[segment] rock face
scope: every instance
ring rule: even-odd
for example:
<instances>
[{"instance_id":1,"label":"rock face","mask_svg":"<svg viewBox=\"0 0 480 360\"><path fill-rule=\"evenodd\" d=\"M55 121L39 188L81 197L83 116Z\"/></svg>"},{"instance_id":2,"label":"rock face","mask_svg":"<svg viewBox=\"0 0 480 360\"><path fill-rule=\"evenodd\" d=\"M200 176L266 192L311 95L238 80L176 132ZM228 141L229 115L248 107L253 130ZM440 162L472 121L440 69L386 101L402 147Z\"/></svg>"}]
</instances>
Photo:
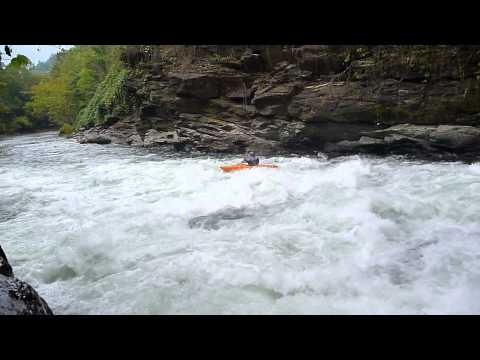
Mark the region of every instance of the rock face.
<instances>
[{"instance_id":1,"label":"rock face","mask_svg":"<svg viewBox=\"0 0 480 360\"><path fill-rule=\"evenodd\" d=\"M406 154L411 154L426 157L431 157L433 153L443 158L450 159L456 159L460 156L465 158L469 157L474 159L480 151L480 129L472 126L443 125L435 126L425 126L406 124L401 124L381 130L366 132L362 132L362 135L358 141L342 141L335 144L327 144L327 148L331 152L345 153Z\"/></svg>"},{"instance_id":2,"label":"rock face","mask_svg":"<svg viewBox=\"0 0 480 360\"><path fill-rule=\"evenodd\" d=\"M44 299L40 297L36 291L28 284L14 277L12 269L1 247L0 248L0 315L53 315L53 313Z\"/></svg>"},{"instance_id":3,"label":"rock face","mask_svg":"<svg viewBox=\"0 0 480 360\"><path fill-rule=\"evenodd\" d=\"M75 135L83 143L117 143L148 147L159 146L170 146L178 150L191 149L218 152L243 152L249 148L261 153L304 152L314 153L321 151L329 153L430 154L433 158L455 153L457 157L478 155L478 127L480 123L480 86L476 75L480 73L480 46L337 46L307 45L301 46L261 46L241 52L238 47L224 46L221 54L234 54L220 57L216 46L202 46L202 51L185 66L172 65L161 52L140 70L136 68L128 82L129 91L135 95L140 106L128 116L82 131ZM177 56L174 64L181 63L183 59Z\"/></svg>"},{"instance_id":4,"label":"rock face","mask_svg":"<svg viewBox=\"0 0 480 360\"><path fill-rule=\"evenodd\" d=\"M2 248L0 247L0 275L2 275L8 277L13 277L13 271Z\"/></svg>"}]
</instances>

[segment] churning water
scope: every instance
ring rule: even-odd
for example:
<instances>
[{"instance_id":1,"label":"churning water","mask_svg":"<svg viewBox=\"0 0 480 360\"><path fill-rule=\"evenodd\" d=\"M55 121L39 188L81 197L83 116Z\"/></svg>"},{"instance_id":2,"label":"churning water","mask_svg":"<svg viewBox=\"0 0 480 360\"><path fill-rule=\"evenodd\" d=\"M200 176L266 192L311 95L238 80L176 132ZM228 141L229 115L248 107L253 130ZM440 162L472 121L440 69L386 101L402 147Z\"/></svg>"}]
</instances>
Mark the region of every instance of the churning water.
<instances>
[{"instance_id":1,"label":"churning water","mask_svg":"<svg viewBox=\"0 0 480 360\"><path fill-rule=\"evenodd\" d=\"M185 158L114 145L81 145L50 133L0 139L0 241L18 277L31 283L57 314L428 314L480 313L480 164L411 162L397 158L366 158L354 156L329 160L300 157L263 159L279 165L281 169L257 169L225 174L217 166L236 161L240 158Z\"/></svg>"}]
</instances>

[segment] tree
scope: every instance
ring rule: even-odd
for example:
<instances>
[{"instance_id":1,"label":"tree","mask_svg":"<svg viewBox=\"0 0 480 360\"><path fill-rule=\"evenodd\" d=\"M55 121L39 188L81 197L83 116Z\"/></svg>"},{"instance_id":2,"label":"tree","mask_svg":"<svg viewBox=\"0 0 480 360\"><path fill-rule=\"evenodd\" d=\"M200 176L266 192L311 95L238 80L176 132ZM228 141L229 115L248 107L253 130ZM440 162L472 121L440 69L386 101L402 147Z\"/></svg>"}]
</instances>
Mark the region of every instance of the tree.
<instances>
[{"instance_id":1,"label":"tree","mask_svg":"<svg viewBox=\"0 0 480 360\"><path fill-rule=\"evenodd\" d=\"M59 124L68 123L72 123L75 116L73 93L64 78L54 78L52 79L46 79L37 84L32 87L32 91L33 97L28 106L34 116L46 116L53 122Z\"/></svg>"},{"instance_id":2,"label":"tree","mask_svg":"<svg viewBox=\"0 0 480 360\"><path fill-rule=\"evenodd\" d=\"M120 54L123 46L113 46L79 45L69 49L62 49L44 63L33 66L28 58L22 55L18 55L12 58L8 66L0 65L0 133L16 131L28 128L35 128L50 123L61 125L68 124L75 126L86 119L90 123L97 121L102 109L112 110L123 104L123 99L121 91L127 71L121 67ZM0 55L12 57L13 52L9 46L5 46Z\"/></svg>"},{"instance_id":3,"label":"tree","mask_svg":"<svg viewBox=\"0 0 480 360\"><path fill-rule=\"evenodd\" d=\"M30 91L31 87L41 79L30 72L26 65L19 65L18 63L10 64L4 68L0 69L0 133L5 133L32 128L36 126L36 119L29 117L25 104L29 101L31 96Z\"/></svg>"},{"instance_id":4,"label":"tree","mask_svg":"<svg viewBox=\"0 0 480 360\"><path fill-rule=\"evenodd\" d=\"M103 46L79 45L67 50L60 51L56 56L55 63L46 79L32 88L33 98L29 106L37 117L42 114L49 117L54 122L59 124L68 123L74 126L79 115L92 100L97 89L111 69L119 65L119 51L117 46Z\"/></svg>"},{"instance_id":5,"label":"tree","mask_svg":"<svg viewBox=\"0 0 480 360\"><path fill-rule=\"evenodd\" d=\"M9 65L13 67L20 68L24 66L27 66L31 64L31 61L25 56L21 54L20 54L13 58L12 58ZM6 45L4 47L4 51L7 56L11 57L12 55L12 50L10 46ZM2 51L0 51L0 69L3 68L2 57Z\"/></svg>"}]
</instances>

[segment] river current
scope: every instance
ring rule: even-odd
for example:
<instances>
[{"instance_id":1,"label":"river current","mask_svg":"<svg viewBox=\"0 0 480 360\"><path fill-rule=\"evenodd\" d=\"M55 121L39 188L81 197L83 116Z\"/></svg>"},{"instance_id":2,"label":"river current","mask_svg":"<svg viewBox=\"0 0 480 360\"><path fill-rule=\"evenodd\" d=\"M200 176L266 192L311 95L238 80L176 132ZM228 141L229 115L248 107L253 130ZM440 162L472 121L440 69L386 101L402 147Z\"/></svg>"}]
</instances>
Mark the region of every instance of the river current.
<instances>
[{"instance_id":1,"label":"river current","mask_svg":"<svg viewBox=\"0 0 480 360\"><path fill-rule=\"evenodd\" d=\"M392 157L382 158L351 156L328 160L322 157L283 157L261 158L262 162L278 164L280 169L261 168L225 174L219 170L219 165L239 162L239 157L182 156L117 145L82 145L51 133L0 138L0 243L8 256L16 276L34 286L57 314L480 314L480 164L432 163Z\"/></svg>"}]
</instances>

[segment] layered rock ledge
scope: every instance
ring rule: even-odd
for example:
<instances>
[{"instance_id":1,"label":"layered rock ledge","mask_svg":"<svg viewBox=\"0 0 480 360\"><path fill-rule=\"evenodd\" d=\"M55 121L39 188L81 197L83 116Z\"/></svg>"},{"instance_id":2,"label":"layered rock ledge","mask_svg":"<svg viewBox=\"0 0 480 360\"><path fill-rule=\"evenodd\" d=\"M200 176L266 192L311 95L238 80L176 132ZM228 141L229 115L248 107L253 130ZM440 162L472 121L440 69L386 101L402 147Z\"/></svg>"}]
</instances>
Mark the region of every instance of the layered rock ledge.
<instances>
[{"instance_id":1,"label":"layered rock ledge","mask_svg":"<svg viewBox=\"0 0 480 360\"><path fill-rule=\"evenodd\" d=\"M329 46L311 45L307 46L260 46L256 49L228 46L222 48L211 46L200 47L186 65L179 65L179 55L171 55L165 50L149 61L135 65L125 89L139 105L127 116L110 116L107 121L89 128L84 128L74 136L82 143L116 143L147 147L166 146L179 150L240 153L252 148L262 154L293 152L340 154L354 153L393 154L407 154L435 159L477 159L480 153L480 87L477 77L480 73L480 46ZM222 51L232 55L222 57Z\"/></svg>"}]
</instances>

